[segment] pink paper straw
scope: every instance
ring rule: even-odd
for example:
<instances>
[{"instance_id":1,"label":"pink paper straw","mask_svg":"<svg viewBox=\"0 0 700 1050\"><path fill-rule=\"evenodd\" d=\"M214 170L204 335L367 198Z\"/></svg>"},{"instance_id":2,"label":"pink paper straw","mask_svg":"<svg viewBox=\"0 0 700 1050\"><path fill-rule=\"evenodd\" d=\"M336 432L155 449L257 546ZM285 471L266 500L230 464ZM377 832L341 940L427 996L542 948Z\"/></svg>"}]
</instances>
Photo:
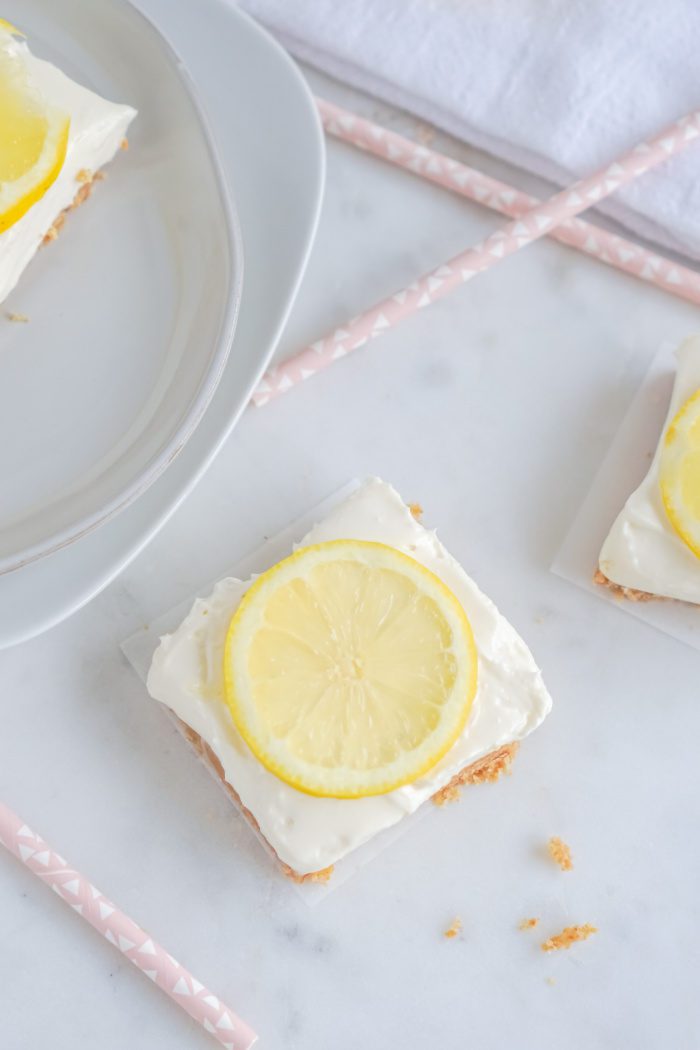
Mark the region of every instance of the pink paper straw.
<instances>
[{"instance_id":1,"label":"pink paper straw","mask_svg":"<svg viewBox=\"0 0 700 1050\"><path fill-rule=\"evenodd\" d=\"M475 169L362 118L323 99L315 98L326 133L488 208L513 218L521 216L539 204L539 200ZM654 284L665 291L696 304L700 304L700 273L581 219L572 218L550 232L548 236L624 272Z\"/></svg>"},{"instance_id":2,"label":"pink paper straw","mask_svg":"<svg viewBox=\"0 0 700 1050\"><path fill-rule=\"evenodd\" d=\"M227 1050L248 1050L256 1040L256 1034L227 1007L83 876L72 868L4 804L0 803L0 842L75 911L112 944L220 1043Z\"/></svg>"},{"instance_id":3,"label":"pink paper straw","mask_svg":"<svg viewBox=\"0 0 700 1050\"><path fill-rule=\"evenodd\" d=\"M700 112L695 112L682 118L649 141L641 144L593 175L579 180L477 244L374 306L323 339L317 341L265 375L253 395L252 402L260 406L320 371L423 307L431 304L515 252L550 232L561 224L683 149L700 134Z\"/></svg>"}]
</instances>

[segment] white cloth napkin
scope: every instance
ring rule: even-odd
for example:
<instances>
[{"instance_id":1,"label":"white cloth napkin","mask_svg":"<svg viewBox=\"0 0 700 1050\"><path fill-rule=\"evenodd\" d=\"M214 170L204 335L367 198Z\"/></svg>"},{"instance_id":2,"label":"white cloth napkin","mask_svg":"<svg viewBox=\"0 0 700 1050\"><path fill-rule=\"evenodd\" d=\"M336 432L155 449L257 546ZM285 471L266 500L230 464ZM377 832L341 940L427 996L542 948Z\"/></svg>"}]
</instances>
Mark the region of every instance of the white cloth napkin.
<instances>
[{"instance_id":1,"label":"white cloth napkin","mask_svg":"<svg viewBox=\"0 0 700 1050\"><path fill-rule=\"evenodd\" d=\"M562 185L592 171L700 104L700 0L240 0L242 7L270 28L293 54L340 79L410 111L463 140ZM700 147L695 145L600 206L635 233L694 258L700 258Z\"/></svg>"}]
</instances>

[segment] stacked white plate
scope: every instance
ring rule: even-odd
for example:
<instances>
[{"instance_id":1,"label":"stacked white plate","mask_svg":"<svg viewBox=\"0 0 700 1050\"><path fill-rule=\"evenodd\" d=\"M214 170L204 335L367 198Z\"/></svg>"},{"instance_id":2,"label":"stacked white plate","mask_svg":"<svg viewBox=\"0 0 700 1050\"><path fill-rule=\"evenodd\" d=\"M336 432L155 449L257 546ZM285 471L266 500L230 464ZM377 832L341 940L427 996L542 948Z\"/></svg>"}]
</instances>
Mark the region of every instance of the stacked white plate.
<instances>
[{"instance_id":1,"label":"stacked white plate","mask_svg":"<svg viewBox=\"0 0 700 1050\"><path fill-rule=\"evenodd\" d=\"M196 7L143 0L140 11L124 0L7 0L2 15L23 28L34 51L109 98L136 106L140 113L130 132L131 150L116 161L92 202L72 215L58 242L39 254L4 307L30 316L26 326L3 321L0 331L0 649L50 627L86 602L112 579L153 536L200 476L233 426L272 353L301 279L318 219L324 175L323 140L313 101L296 67L266 33L224 0L200 0Z\"/></svg>"}]
</instances>

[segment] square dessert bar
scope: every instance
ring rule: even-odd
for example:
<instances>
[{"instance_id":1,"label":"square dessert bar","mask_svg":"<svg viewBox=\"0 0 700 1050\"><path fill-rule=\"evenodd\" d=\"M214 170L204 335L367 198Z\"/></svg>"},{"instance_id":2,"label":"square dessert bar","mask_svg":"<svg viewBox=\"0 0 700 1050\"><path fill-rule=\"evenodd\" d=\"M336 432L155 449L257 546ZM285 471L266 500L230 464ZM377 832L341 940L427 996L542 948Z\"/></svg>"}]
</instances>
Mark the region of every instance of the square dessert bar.
<instances>
[{"instance_id":1,"label":"square dessert bar","mask_svg":"<svg viewBox=\"0 0 700 1050\"><path fill-rule=\"evenodd\" d=\"M386 793L356 798L321 797L305 793L280 779L260 762L239 734L224 697L224 645L230 621L251 582L224 578L206 599L197 600L177 631L161 639L148 676L148 692L177 716L189 741L222 781L230 795L277 856L285 873L298 881L327 879L335 863L389 826L395 825L430 799L440 803L456 796L459 786L496 778L508 765L520 741L540 725L552 706L538 667L522 639L432 533L423 526L391 486L378 479L369 479L334 509L301 540L300 548L335 540L367 540L393 547L430 570L455 595L471 625L478 660L476 692L465 728L442 758L414 781Z\"/></svg>"},{"instance_id":2,"label":"square dessert bar","mask_svg":"<svg viewBox=\"0 0 700 1050\"><path fill-rule=\"evenodd\" d=\"M685 341L676 351L677 367L668 413L651 463L643 480L629 497L609 531L601 550L593 581L609 588L616 596L634 601L667 598L700 604L700 561L697 538L700 534L697 508L700 504L700 474L697 469L700 429L696 421L700 405L700 337L696 336Z\"/></svg>"}]
</instances>

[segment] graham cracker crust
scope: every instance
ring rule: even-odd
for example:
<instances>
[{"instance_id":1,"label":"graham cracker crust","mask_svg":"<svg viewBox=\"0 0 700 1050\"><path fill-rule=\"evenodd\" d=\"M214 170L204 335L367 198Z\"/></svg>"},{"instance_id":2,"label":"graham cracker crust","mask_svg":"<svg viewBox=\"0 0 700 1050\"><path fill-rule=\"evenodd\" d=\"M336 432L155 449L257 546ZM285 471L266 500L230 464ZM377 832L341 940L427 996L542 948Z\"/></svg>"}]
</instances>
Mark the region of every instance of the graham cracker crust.
<instances>
[{"instance_id":1,"label":"graham cracker crust","mask_svg":"<svg viewBox=\"0 0 700 1050\"><path fill-rule=\"evenodd\" d=\"M465 786L497 781L504 774L510 773L510 766L519 747L517 741L504 746L474 762L459 772L442 788L432 796L432 802L436 805L441 806L458 800L460 796L460 789Z\"/></svg>"},{"instance_id":2,"label":"graham cracker crust","mask_svg":"<svg viewBox=\"0 0 700 1050\"><path fill-rule=\"evenodd\" d=\"M262 835L257 821L253 814L244 806L238 794L226 779L224 769L218 757L202 737L182 720L174 716L182 733L203 761L221 782L227 793L256 832ZM288 865L282 861L268 842L268 847L272 850L284 875L298 883L313 882L323 883L327 882L333 872L333 866L317 871L304 874L297 873Z\"/></svg>"},{"instance_id":3,"label":"graham cracker crust","mask_svg":"<svg viewBox=\"0 0 700 1050\"><path fill-rule=\"evenodd\" d=\"M83 169L76 175L76 181L80 184L71 204L60 212L42 239L42 244L46 245L56 239L65 222L67 214L78 207L89 198L95 183L105 178L101 172L91 173Z\"/></svg>"},{"instance_id":4,"label":"graham cracker crust","mask_svg":"<svg viewBox=\"0 0 700 1050\"><path fill-rule=\"evenodd\" d=\"M518 748L518 743L511 743L500 748L466 767L455 775L446 785L432 796L432 801L438 806L458 799L461 787L471 784L477 784L497 780L503 773L507 772ZM238 794L226 779L222 764L214 752L199 734L178 717L174 716L182 733L200 757L221 782L227 793L240 810L253 829L262 835L259 825L253 814L244 806ZM334 869L332 865L317 871L302 874L297 872L281 860L268 842L268 847L272 850L284 875L299 884L306 883L326 883L330 878Z\"/></svg>"},{"instance_id":5,"label":"graham cracker crust","mask_svg":"<svg viewBox=\"0 0 700 1050\"><path fill-rule=\"evenodd\" d=\"M632 588L628 588L613 582L598 568L593 575L593 582L601 586L608 588L614 597L635 602L660 601L670 600L664 597Z\"/></svg>"}]
</instances>

